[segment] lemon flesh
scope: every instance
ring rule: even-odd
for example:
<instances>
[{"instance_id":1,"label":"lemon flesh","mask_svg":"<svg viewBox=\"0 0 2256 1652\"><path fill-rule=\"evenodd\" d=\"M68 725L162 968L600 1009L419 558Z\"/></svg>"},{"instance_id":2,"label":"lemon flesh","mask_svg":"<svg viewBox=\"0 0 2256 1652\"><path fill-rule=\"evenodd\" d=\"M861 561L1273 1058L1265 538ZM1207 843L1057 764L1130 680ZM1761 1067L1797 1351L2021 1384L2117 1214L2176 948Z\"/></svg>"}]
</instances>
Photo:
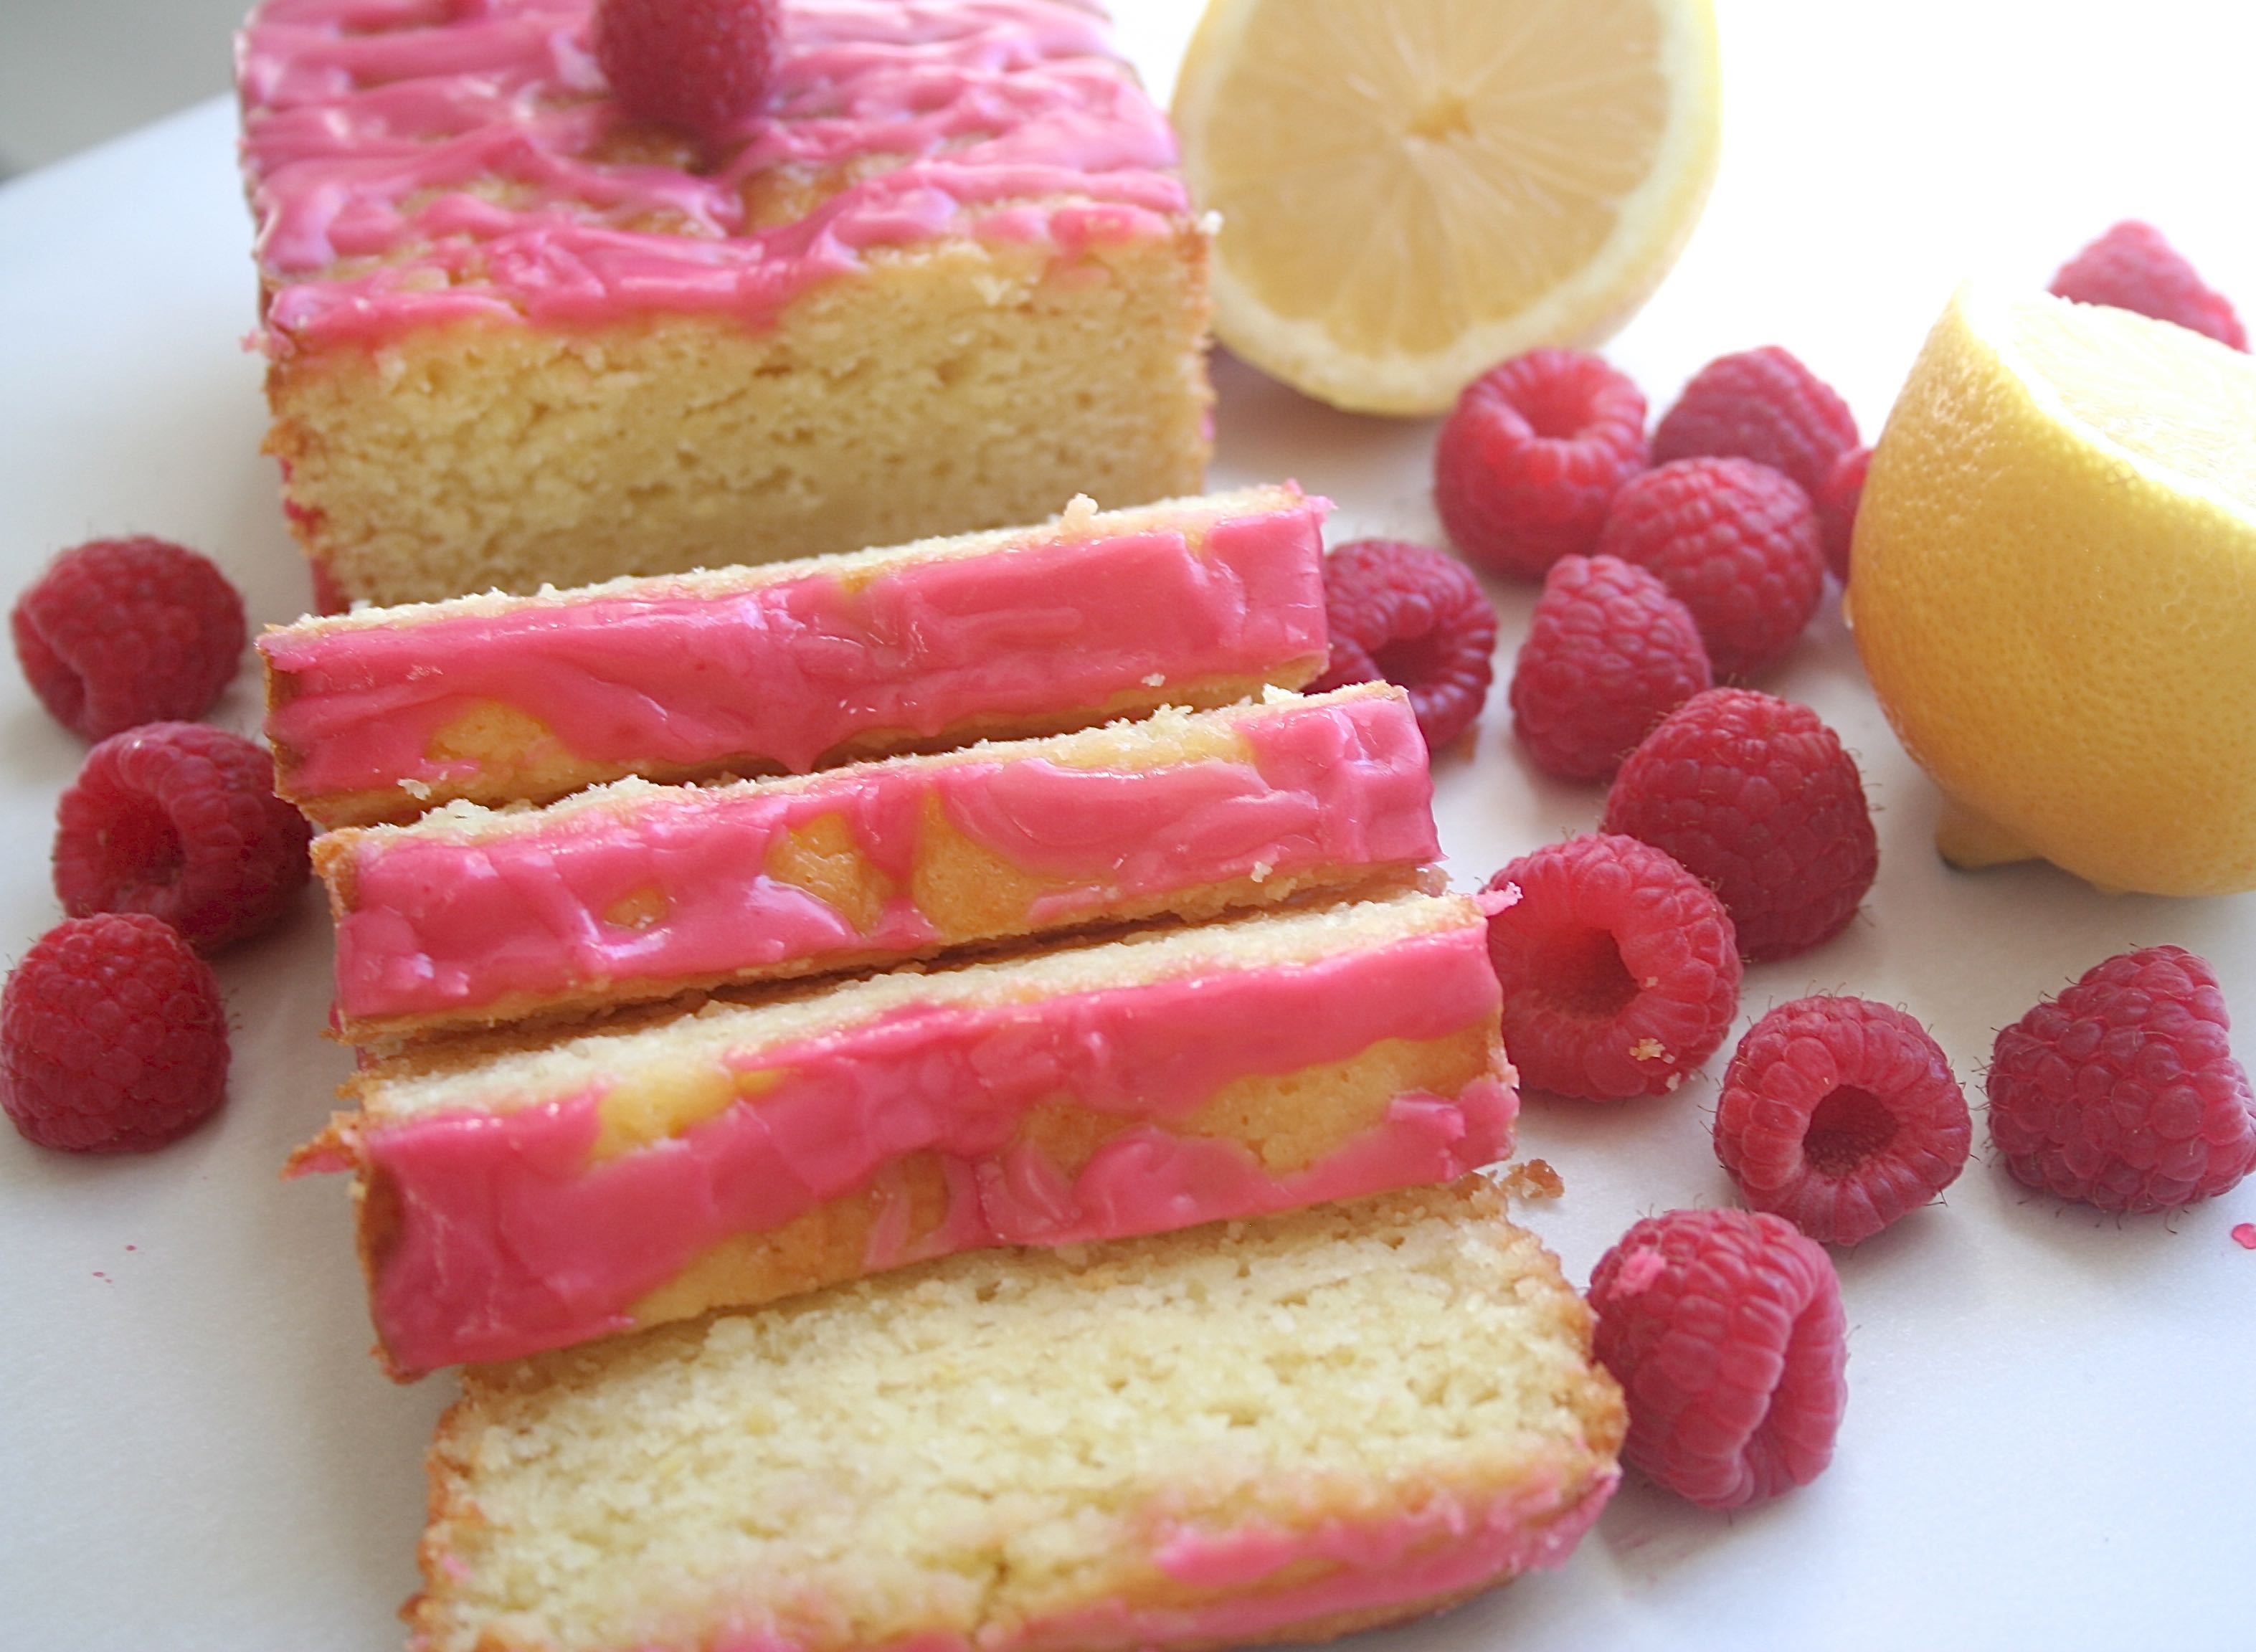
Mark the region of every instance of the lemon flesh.
<instances>
[{"instance_id":1,"label":"lemon flesh","mask_svg":"<svg viewBox=\"0 0 2256 1652\"><path fill-rule=\"evenodd\" d=\"M1957 296L1927 340L1877 445L1855 529L1849 606L1857 643L1877 695L1906 748L1946 795L1939 847L1962 866L2041 856L2102 888L2176 896L2256 889L2256 360L2182 328L2115 309L1967 290Z\"/></svg>"},{"instance_id":2,"label":"lemon flesh","mask_svg":"<svg viewBox=\"0 0 2256 1652\"><path fill-rule=\"evenodd\" d=\"M1706 0L1210 0L1180 75L1173 109L1194 199L1222 215L1214 264L1217 334L1238 354L1308 393L1355 411L1424 414L1446 410L1466 383L1498 361L1542 344L1593 345L1625 321L1661 278L1691 231L1714 173L1717 145L1717 60L1712 16Z\"/></svg>"}]
</instances>

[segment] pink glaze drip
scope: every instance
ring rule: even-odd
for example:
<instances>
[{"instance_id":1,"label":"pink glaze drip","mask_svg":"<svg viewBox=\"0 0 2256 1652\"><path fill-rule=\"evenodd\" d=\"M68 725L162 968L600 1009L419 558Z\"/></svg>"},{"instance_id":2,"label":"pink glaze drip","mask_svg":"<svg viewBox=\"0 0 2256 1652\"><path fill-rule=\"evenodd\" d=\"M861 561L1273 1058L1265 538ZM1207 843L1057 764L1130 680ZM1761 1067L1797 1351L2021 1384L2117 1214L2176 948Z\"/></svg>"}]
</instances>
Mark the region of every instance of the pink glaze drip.
<instances>
[{"instance_id":1,"label":"pink glaze drip","mask_svg":"<svg viewBox=\"0 0 2256 1652\"><path fill-rule=\"evenodd\" d=\"M903 1224L881 1225L873 1268L998 1242L1058 1244L1123 1236L1456 1177L1508 1151L1516 1101L1508 1086L1479 1079L1452 1100L1417 1093L1395 1097L1380 1124L1301 1171L1274 1176L1238 1143L1169 1132L1230 1079L1346 1059L1383 1038L1432 1039L1494 1021L1501 1009L1481 926L1469 926L1301 965L1251 967L1013 1005L914 1005L872 1023L741 1058L743 1068L783 1075L771 1088L672 1139L592 1163L603 1087L497 1113L429 1114L366 1128L359 1150L397 1196L398 1233L374 1279L374 1315L388 1354L403 1371L514 1357L627 1328L629 1307L728 1235L777 1228L821 1202L885 1183L886 1169L915 1154L940 1156L956 1198L941 1230L910 1246ZM1070 1177L1019 1140L1024 1119L1063 1093L1082 1107L1133 1121Z\"/></svg>"},{"instance_id":2,"label":"pink glaze drip","mask_svg":"<svg viewBox=\"0 0 2256 1652\"><path fill-rule=\"evenodd\" d=\"M2235 1242L2243 1248L2256 1252L2256 1223L2241 1223L2231 1229L2231 1236Z\"/></svg>"},{"instance_id":3,"label":"pink glaze drip","mask_svg":"<svg viewBox=\"0 0 2256 1652\"><path fill-rule=\"evenodd\" d=\"M269 348L391 338L406 327L466 320L582 326L655 311L723 311L762 326L811 285L860 266L869 253L959 235L1080 248L1170 233L1187 208L1167 123L1112 55L1101 14L1068 0L790 0L772 108L724 137L701 171L595 159L624 122L591 57L589 0L266 0L239 39L237 70L261 269L274 291L267 319ZM763 227L747 218L745 184L776 168L850 181L802 219Z\"/></svg>"},{"instance_id":4,"label":"pink glaze drip","mask_svg":"<svg viewBox=\"0 0 2256 1652\"><path fill-rule=\"evenodd\" d=\"M435 835L363 839L352 864L355 903L337 924L337 1008L361 1022L473 1009L510 997L552 1000L622 983L709 979L777 964L925 949L941 938L908 893L928 797L968 838L1028 871L1073 884L1040 899L1034 920L1055 925L1114 902L1181 892L1269 872L1421 862L1436 857L1425 748L1406 702L1371 698L1332 706L1285 706L1239 721L1255 762L1202 761L1136 771L1063 768L1040 760L842 772L821 785L786 793L683 792L636 804L629 813L583 809L548 824L470 841ZM842 819L856 847L900 890L866 933L816 896L765 872L777 840L826 815ZM638 930L605 921L617 903L650 890L663 896L663 913Z\"/></svg>"},{"instance_id":5,"label":"pink glaze drip","mask_svg":"<svg viewBox=\"0 0 2256 1652\"><path fill-rule=\"evenodd\" d=\"M1188 1607L1140 1607L1117 1602L1027 1623L1013 1633L924 1634L887 1643L883 1652L1079 1652L1091 1647L1166 1648L1262 1641L1323 1619L1449 1599L1564 1563L1602 1512L1619 1482L1618 1470L1608 1468L1571 1497L1551 1474L1514 1492L1477 1501L1437 1493L1421 1508L1379 1520L1333 1520L1305 1533L1258 1526L1222 1534L1179 1524L1163 1532L1154 1562L1168 1575L1196 1586L1255 1591ZM801 1642L772 1629L722 1640L713 1652L805 1652ZM1281 1588L1260 1586L1280 1571L1315 1564L1315 1575ZM635 1652L674 1652L672 1647L651 1644Z\"/></svg>"},{"instance_id":6,"label":"pink glaze drip","mask_svg":"<svg viewBox=\"0 0 2256 1652\"><path fill-rule=\"evenodd\" d=\"M268 634L259 647L289 697L267 720L269 738L296 757L286 780L293 798L473 781L476 765L430 759L431 738L451 721L484 702L500 702L539 720L575 756L628 771L763 763L800 772L855 735L892 730L929 739L975 714L1035 716L1099 705L1151 681L1259 674L1327 649L1321 566L1323 500L1307 498L1294 508L1216 522L1195 552L1178 531L1045 544L1000 553L911 563L848 593L831 574L814 573L721 597L615 596L386 626Z\"/></svg>"}]
</instances>

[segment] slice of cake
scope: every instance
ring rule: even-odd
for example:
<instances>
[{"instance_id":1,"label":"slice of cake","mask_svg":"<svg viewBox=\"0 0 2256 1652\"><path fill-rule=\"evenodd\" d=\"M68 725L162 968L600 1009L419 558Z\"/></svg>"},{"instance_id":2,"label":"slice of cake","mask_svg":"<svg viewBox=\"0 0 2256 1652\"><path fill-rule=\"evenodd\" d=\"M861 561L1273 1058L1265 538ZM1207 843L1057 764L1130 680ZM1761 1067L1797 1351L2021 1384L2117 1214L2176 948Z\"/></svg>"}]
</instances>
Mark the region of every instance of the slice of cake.
<instances>
[{"instance_id":1,"label":"slice of cake","mask_svg":"<svg viewBox=\"0 0 2256 1652\"><path fill-rule=\"evenodd\" d=\"M777 1003L724 1005L543 1045L497 1037L378 1064L345 1086L360 1106L299 1156L298 1169L356 1170L360 1246L383 1351L397 1373L516 1356L730 1304L758 1303L922 1259L986 1245L1075 1243L1243 1216L1463 1175L1506 1152L1517 1100L1498 1037L1501 1008L1480 907L1466 897L1404 896L1317 911L1247 918L928 974L900 972Z\"/></svg>"},{"instance_id":2,"label":"slice of cake","mask_svg":"<svg viewBox=\"0 0 2256 1652\"><path fill-rule=\"evenodd\" d=\"M1313 1640L1414 1617L1567 1557L1611 1494L1625 1417L1619 1390L1591 1358L1590 1315L1537 1241L1505 1220L1501 1197L1477 1181L1069 1253L967 1255L779 1305L465 1374L464 1396L441 1420L431 1459L431 1519L421 1549L425 1591L408 1608L415 1652L1135 1652Z\"/></svg>"},{"instance_id":3,"label":"slice of cake","mask_svg":"<svg viewBox=\"0 0 2256 1652\"><path fill-rule=\"evenodd\" d=\"M633 580L521 598L494 594L302 621L262 637L278 791L324 827L406 819L448 801L542 801L631 774L666 781L808 770L840 762L1082 728L1169 704L1203 709L1315 678L1328 655L1320 533L1326 504L1286 484L1104 514L1081 503L1049 524L794 563Z\"/></svg>"},{"instance_id":4,"label":"slice of cake","mask_svg":"<svg viewBox=\"0 0 2256 1652\"><path fill-rule=\"evenodd\" d=\"M1102 13L1075 0L787 0L772 102L711 141L632 123L610 95L591 53L590 0L264 0L245 26L236 54L273 429L288 515L327 594L386 604L795 557L1040 519L1082 490L1122 505L1197 491L1208 449L1206 234L1188 209L1167 124L1110 48Z\"/></svg>"},{"instance_id":5,"label":"slice of cake","mask_svg":"<svg viewBox=\"0 0 2256 1652\"><path fill-rule=\"evenodd\" d=\"M976 943L1163 916L1197 918L1323 891L1404 882L1438 855L1425 745L1403 691L1382 683L1192 714L1169 709L1139 723L829 770L812 777L701 789L624 780L538 810L496 812L459 803L410 826L344 829L319 838L314 853L335 919L337 1030L359 1044L597 1009L702 989L898 962Z\"/></svg>"}]
</instances>

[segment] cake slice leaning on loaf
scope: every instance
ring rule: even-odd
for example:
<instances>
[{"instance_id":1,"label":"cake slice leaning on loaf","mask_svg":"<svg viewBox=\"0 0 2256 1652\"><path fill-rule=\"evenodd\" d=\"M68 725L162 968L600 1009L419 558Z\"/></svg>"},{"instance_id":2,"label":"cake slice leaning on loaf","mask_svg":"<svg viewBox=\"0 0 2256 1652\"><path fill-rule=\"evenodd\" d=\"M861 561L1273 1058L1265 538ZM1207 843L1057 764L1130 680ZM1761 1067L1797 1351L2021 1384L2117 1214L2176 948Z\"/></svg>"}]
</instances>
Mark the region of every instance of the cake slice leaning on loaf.
<instances>
[{"instance_id":1,"label":"cake slice leaning on loaf","mask_svg":"<svg viewBox=\"0 0 2256 1652\"><path fill-rule=\"evenodd\" d=\"M1246 918L927 974L904 971L775 1003L724 1004L545 1045L472 1039L373 1067L345 1086L361 1103L294 1161L298 1170L356 1170L359 1237L379 1340L396 1374L521 1355L731 1304L753 1304L969 1248L1093 1241L1454 1178L1505 1153L1517 1100L1498 1039L1500 1005L1481 909L1470 898L1414 895L1318 910Z\"/></svg>"},{"instance_id":2,"label":"cake slice leaning on loaf","mask_svg":"<svg viewBox=\"0 0 2256 1652\"><path fill-rule=\"evenodd\" d=\"M1536 1240L1505 1220L1502 1197L1478 1180L1068 1253L965 1255L783 1304L466 1374L464 1397L441 1421L431 1459L432 1520L420 1549L426 1590L407 1610L419 1652L855 1652L913 1646L932 1652L1167 1652L1329 1635L1409 1619L1566 1557L1611 1494L1625 1418L1618 1388L1591 1360L1588 1311Z\"/></svg>"},{"instance_id":3,"label":"cake slice leaning on loaf","mask_svg":"<svg viewBox=\"0 0 2256 1652\"><path fill-rule=\"evenodd\" d=\"M698 789L620 781L541 809L493 812L460 803L408 826L343 829L318 838L314 853L336 918L337 1030L356 1044L592 1011L699 990L900 962L968 945L1165 916L1191 918L1282 903L1305 892L1404 885L1437 855L1425 743L1401 689L1369 683L1307 699L1273 689L1265 700L1193 715L1174 711L1075 734L850 766L812 776Z\"/></svg>"},{"instance_id":4,"label":"cake slice leaning on loaf","mask_svg":"<svg viewBox=\"0 0 2256 1652\"><path fill-rule=\"evenodd\" d=\"M278 791L322 827L407 819L447 801L539 802L629 775L668 781L797 771L876 756L1084 728L1170 704L1203 709L1313 680L1328 659L1321 524L1329 504L1286 484L1101 514L1084 498L1050 524L798 561L636 580L515 597L495 594L302 620L262 636Z\"/></svg>"}]
</instances>

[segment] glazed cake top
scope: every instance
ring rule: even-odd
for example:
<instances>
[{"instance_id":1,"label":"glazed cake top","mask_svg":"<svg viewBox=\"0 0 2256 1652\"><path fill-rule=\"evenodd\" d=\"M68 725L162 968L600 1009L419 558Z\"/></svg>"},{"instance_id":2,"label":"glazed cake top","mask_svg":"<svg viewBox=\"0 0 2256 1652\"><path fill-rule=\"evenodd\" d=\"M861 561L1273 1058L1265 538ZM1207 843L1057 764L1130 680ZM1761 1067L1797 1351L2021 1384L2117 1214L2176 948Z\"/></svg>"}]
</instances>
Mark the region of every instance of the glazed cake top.
<instances>
[{"instance_id":1,"label":"glazed cake top","mask_svg":"<svg viewBox=\"0 0 2256 1652\"><path fill-rule=\"evenodd\" d=\"M961 235L1071 247L1170 232L1187 210L1171 130L1110 46L1104 17L1085 0L787 0L772 102L710 145L630 120L609 95L591 48L593 0L264 0L237 40L237 76L270 349L385 338L412 326L474 318L575 327L656 312L719 311L764 324L814 283L858 267L866 254Z\"/></svg>"}]
</instances>

